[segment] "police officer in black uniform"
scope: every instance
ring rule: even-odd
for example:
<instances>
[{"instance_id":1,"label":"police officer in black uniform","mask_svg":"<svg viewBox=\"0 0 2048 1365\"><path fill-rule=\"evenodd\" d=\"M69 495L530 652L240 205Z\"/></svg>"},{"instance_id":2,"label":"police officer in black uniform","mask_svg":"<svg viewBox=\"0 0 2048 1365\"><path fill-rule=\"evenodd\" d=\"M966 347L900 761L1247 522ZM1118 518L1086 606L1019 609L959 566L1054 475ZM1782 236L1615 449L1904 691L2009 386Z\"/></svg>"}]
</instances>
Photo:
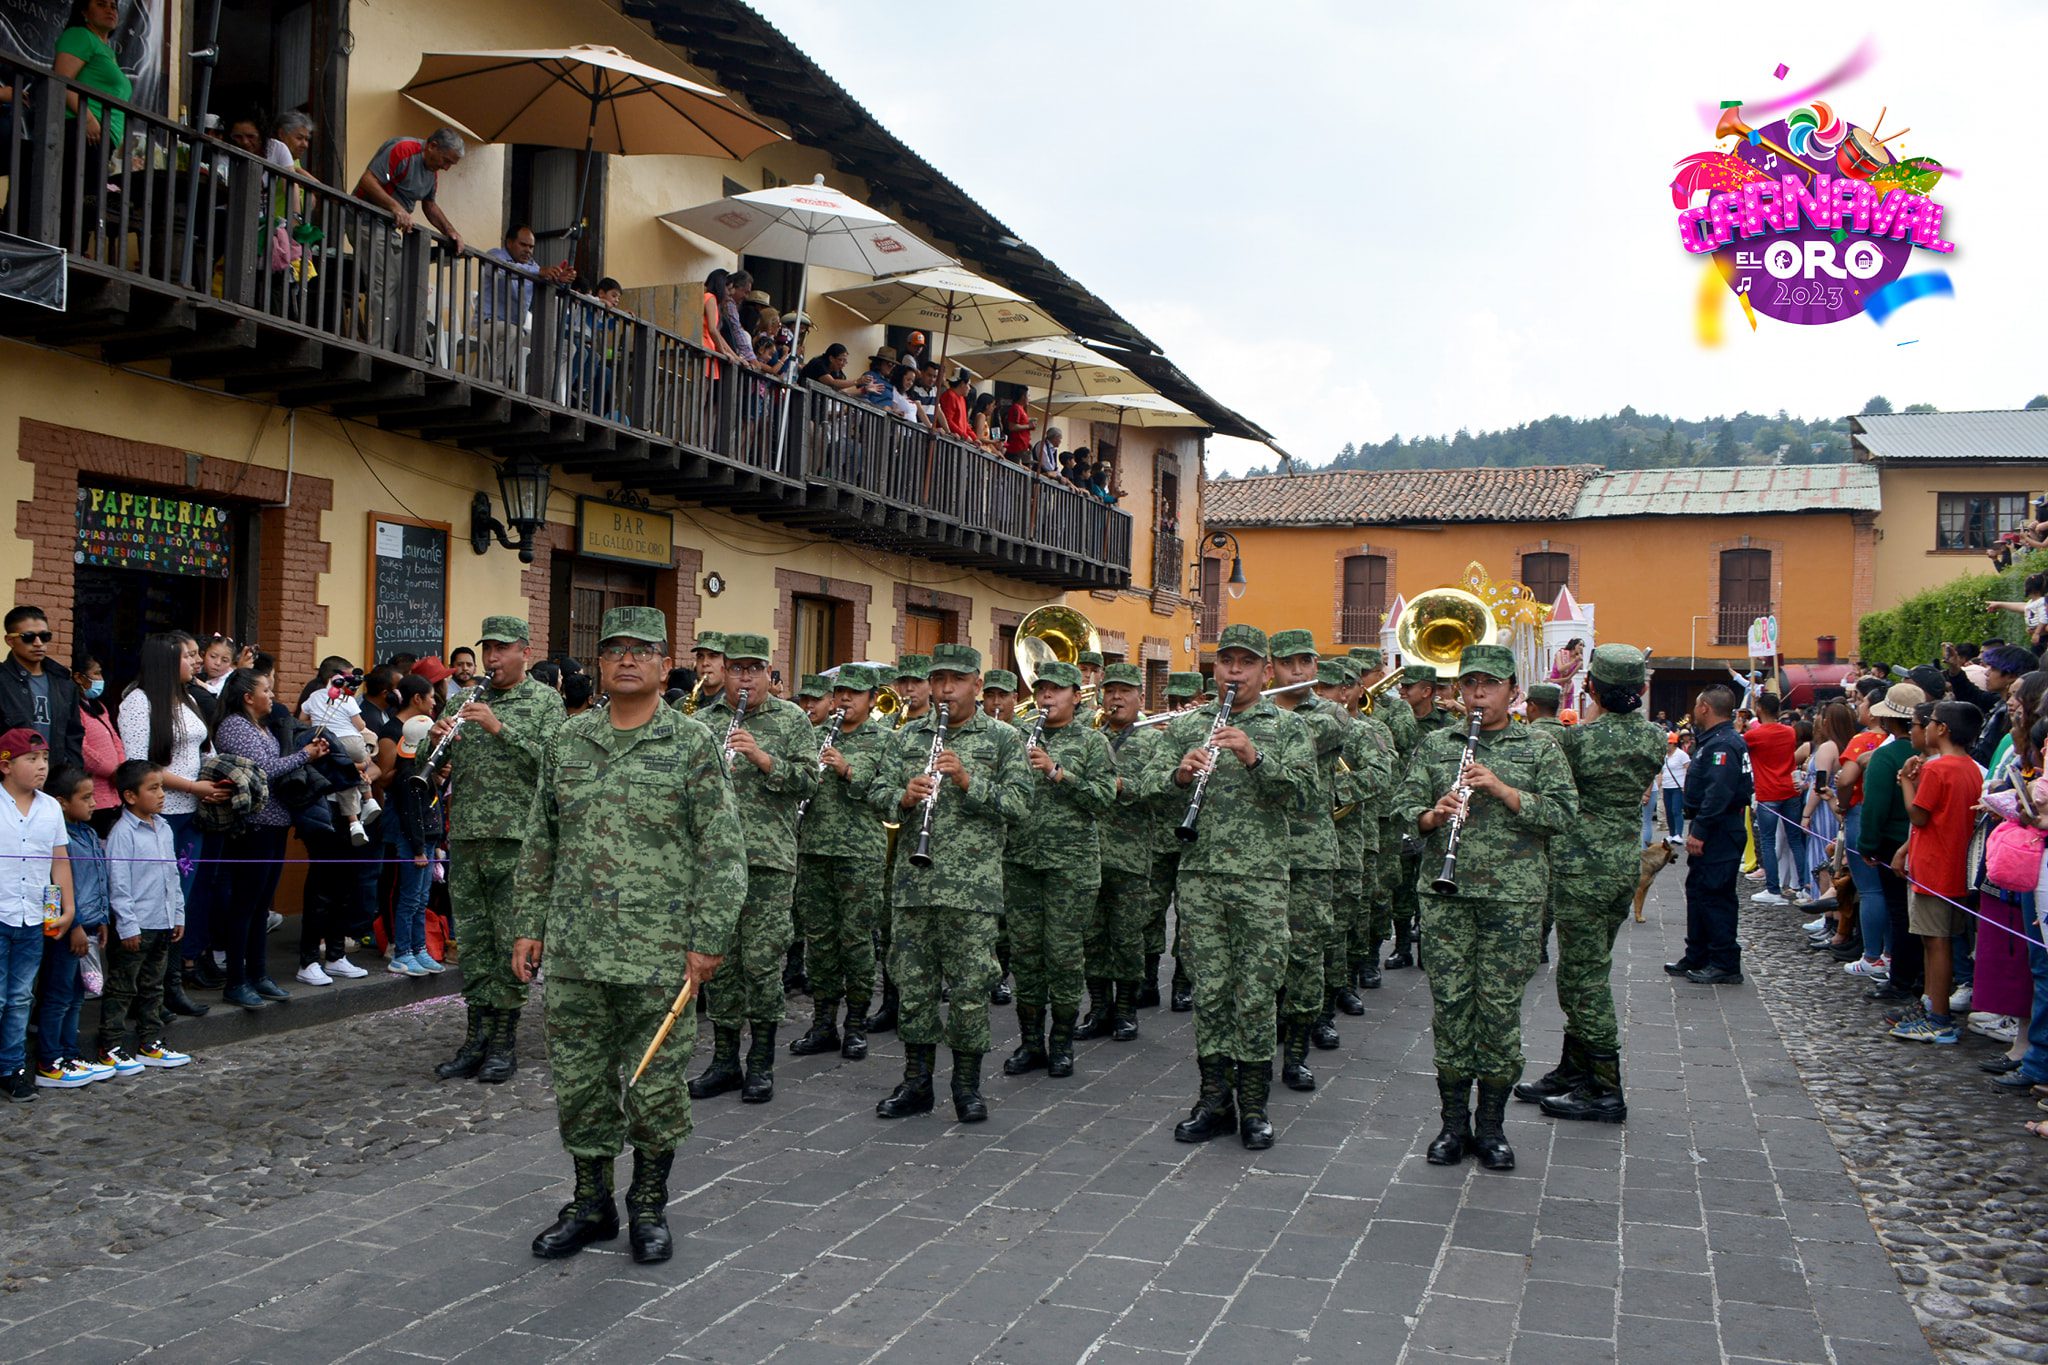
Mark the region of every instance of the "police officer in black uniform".
<instances>
[{"instance_id":1,"label":"police officer in black uniform","mask_svg":"<svg viewBox=\"0 0 2048 1365\"><path fill-rule=\"evenodd\" d=\"M1705 689L1694 704L1693 721L1698 739L1683 791L1687 822L1687 934L1684 956L1664 969L1701 985L1741 984L1740 949L1737 939L1737 883L1746 840L1744 816L1754 792L1747 747L1731 723L1735 700L1729 688L1716 686Z\"/></svg>"}]
</instances>

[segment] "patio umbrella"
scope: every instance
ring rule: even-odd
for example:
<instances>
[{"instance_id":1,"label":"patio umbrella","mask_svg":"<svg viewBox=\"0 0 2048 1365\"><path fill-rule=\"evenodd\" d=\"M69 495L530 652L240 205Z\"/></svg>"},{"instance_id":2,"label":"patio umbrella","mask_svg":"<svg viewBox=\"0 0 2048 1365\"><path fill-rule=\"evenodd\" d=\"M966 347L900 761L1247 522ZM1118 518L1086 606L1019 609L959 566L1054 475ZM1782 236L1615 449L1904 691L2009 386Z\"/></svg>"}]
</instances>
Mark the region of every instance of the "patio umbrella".
<instances>
[{"instance_id":1,"label":"patio umbrella","mask_svg":"<svg viewBox=\"0 0 2048 1365\"><path fill-rule=\"evenodd\" d=\"M1050 422L1051 406L1056 395L1065 394L1093 398L1153 393L1151 386L1121 364L1067 337L1043 337L963 353L959 362L978 377L993 382L1005 382L1046 389L1046 422Z\"/></svg>"},{"instance_id":2,"label":"patio umbrella","mask_svg":"<svg viewBox=\"0 0 2048 1365\"><path fill-rule=\"evenodd\" d=\"M484 141L583 149L584 159L575 236L586 220L591 153L697 155L739 160L785 137L732 102L720 92L640 62L609 46L582 45L555 50L428 53L403 91L420 104L473 132Z\"/></svg>"},{"instance_id":3,"label":"patio umbrella","mask_svg":"<svg viewBox=\"0 0 2048 1365\"><path fill-rule=\"evenodd\" d=\"M1150 393L1133 393L1095 398L1081 396L1055 397L1049 406L1064 417L1101 423L1112 421L1116 424L1115 449L1121 451L1121 429L1126 425L1142 428L1194 428L1211 426L1207 420L1159 395Z\"/></svg>"},{"instance_id":4,"label":"patio umbrella","mask_svg":"<svg viewBox=\"0 0 2048 1365\"><path fill-rule=\"evenodd\" d=\"M1066 333L1066 329L1023 297L994 282L957 267L943 266L879 279L870 284L836 291L825 296L870 323L942 330L941 364L946 360L954 333L986 344Z\"/></svg>"}]
</instances>

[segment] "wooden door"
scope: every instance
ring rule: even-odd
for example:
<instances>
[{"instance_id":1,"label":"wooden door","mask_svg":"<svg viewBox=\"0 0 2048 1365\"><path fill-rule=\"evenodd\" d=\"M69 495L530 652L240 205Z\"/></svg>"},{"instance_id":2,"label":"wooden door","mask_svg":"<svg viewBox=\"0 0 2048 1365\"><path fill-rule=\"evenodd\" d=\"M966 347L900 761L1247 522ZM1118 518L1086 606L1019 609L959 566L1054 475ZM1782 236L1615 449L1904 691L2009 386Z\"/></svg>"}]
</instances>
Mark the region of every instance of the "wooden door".
<instances>
[{"instance_id":1,"label":"wooden door","mask_svg":"<svg viewBox=\"0 0 2048 1365\"><path fill-rule=\"evenodd\" d=\"M590 666L595 660L603 614L614 607L651 605L653 597L652 571L581 558L571 558L567 578L566 603L558 596L554 609L562 611L566 629L558 628L554 634L568 654Z\"/></svg>"}]
</instances>

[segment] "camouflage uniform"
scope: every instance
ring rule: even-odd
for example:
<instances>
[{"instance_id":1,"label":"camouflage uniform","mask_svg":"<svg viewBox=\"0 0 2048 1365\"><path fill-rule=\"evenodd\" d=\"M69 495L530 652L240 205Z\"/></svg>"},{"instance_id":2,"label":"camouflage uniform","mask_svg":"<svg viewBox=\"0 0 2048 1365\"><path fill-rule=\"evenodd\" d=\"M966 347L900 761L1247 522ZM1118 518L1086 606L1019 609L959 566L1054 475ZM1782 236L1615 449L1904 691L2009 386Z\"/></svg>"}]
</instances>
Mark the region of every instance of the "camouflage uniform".
<instances>
[{"instance_id":1,"label":"camouflage uniform","mask_svg":"<svg viewBox=\"0 0 2048 1365\"><path fill-rule=\"evenodd\" d=\"M808 948L807 973L821 1022L831 1020L839 1003L845 1001L849 1026L863 1025L874 989L876 917L882 905L886 834L872 806L871 793L889 745L889 733L873 718L833 738L819 725L813 745L835 747L846 761L850 772L843 777L828 768L803 815L796 885L796 903ZM854 686L844 678L856 664L842 667L840 686ZM871 680L871 670L862 669L855 682Z\"/></svg>"},{"instance_id":2,"label":"camouflage uniform","mask_svg":"<svg viewBox=\"0 0 2048 1365\"><path fill-rule=\"evenodd\" d=\"M1412 711L1394 692L1384 693L1374 704L1372 718L1383 727L1392 746L1389 780L1377 804L1377 852L1368 860L1363 889L1367 899L1363 943L1353 945L1353 953L1362 957L1360 984L1378 985L1381 947L1394 933L1394 899L1403 863L1401 852L1402 833L1393 823L1393 795L1404 775L1409 757L1419 739ZM1354 647L1349 656L1363 674L1380 670L1384 663L1381 649L1371 647Z\"/></svg>"},{"instance_id":3,"label":"camouflage uniform","mask_svg":"<svg viewBox=\"0 0 2048 1365\"><path fill-rule=\"evenodd\" d=\"M1184 810L1183 802L1170 798L1155 803L1154 881L1159 890L1154 922L1159 927L1147 937L1147 952L1165 952L1169 944L1164 932L1167 911L1174 910L1174 927L1170 944L1174 965L1171 988L1173 1009L1177 1012L1192 1011L1192 985L1182 953L1180 917L1175 903L1181 843L1177 836L1177 826ZM1170 672L1167 693L1169 706L1186 704L1201 696L1206 679L1197 671ZM1155 726L1146 729L1159 731L1163 750L1164 728Z\"/></svg>"},{"instance_id":4,"label":"camouflage uniform","mask_svg":"<svg viewBox=\"0 0 2048 1365\"><path fill-rule=\"evenodd\" d=\"M1332 813L1337 767L1350 726L1342 707L1304 691L1292 708L1281 707L1302 724L1312 758L1311 779L1290 814L1289 880L1289 955L1283 985L1285 1017L1281 1022L1282 1046L1291 1067L1283 1075L1294 1088L1311 1088L1314 1082L1301 1061L1308 1046L1308 1032L1325 1004L1324 976L1326 953L1335 930L1334 895L1340 848ZM1316 653L1311 631L1286 629L1271 637L1275 659Z\"/></svg>"},{"instance_id":5,"label":"camouflage uniform","mask_svg":"<svg viewBox=\"0 0 2048 1365\"><path fill-rule=\"evenodd\" d=\"M1351 772L1336 797L1340 804L1354 804L1355 810L1337 822L1343 883L1337 903L1341 917L1326 962L1326 984L1333 990L1357 981L1369 955L1376 955L1376 941L1371 938L1372 915L1379 902L1377 883L1383 818L1391 807L1396 752L1388 727L1372 715L1355 715L1347 735L1344 759Z\"/></svg>"},{"instance_id":6,"label":"camouflage uniform","mask_svg":"<svg viewBox=\"0 0 2048 1365\"><path fill-rule=\"evenodd\" d=\"M1391 893L1391 920L1396 946L1389 965L1408 965L1418 958L1414 950L1420 910L1417 885L1425 869L1426 859L1402 851L1400 857ZM1426 737L1443 729L1460 734L1457 716L1439 705L1418 718L1404 699L1399 699L1389 708L1390 724L1398 741L1404 728L1409 732L1409 745L1403 769L1404 777ZM1435 667L1411 664L1405 667L1405 679L1410 682L1437 682L1438 676ZM1414 833L1412 823L1401 823L1400 835ZM1405 850L1409 842L1404 836L1396 847Z\"/></svg>"},{"instance_id":7,"label":"camouflage uniform","mask_svg":"<svg viewBox=\"0 0 2048 1365\"><path fill-rule=\"evenodd\" d=\"M1528 702L1555 712L1562 699L1562 690L1557 684L1545 682L1530 685L1524 692ZM1553 714L1530 717L1526 722L1528 729L1538 737L1560 743L1567 727ZM1547 893L1542 906L1539 934L1539 963L1550 961L1548 947L1554 921L1554 897Z\"/></svg>"},{"instance_id":8,"label":"camouflage uniform","mask_svg":"<svg viewBox=\"0 0 2048 1365\"><path fill-rule=\"evenodd\" d=\"M899 836L886 842L881 910L876 923L876 951L882 970L882 1004L876 1015L866 1022L873 1031L894 1030L898 1021L898 989L893 977L891 961L894 920L894 889L900 857L907 857L908 850L899 851L900 831ZM908 678L920 681L928 681L929 657L917 654L905 654L898 661L892 678L897 681ZM892 747L895 736L914 723L906 705L896 713L888 731ZM891 823L899 821L896 813L885 813L884 820ZM928 719L933 713L929 707L919 719ZM887 771L888 762L886 749L883 768Z\"/></svg>"},{"instance_id":9,"label":"camouflage uniform","mask_svg":"<svg viewBox=\"0 0 2048 1365\"><path fill-rule=\"evenodd\" d=\"M1083 949L1090 974L1118 983L1118 1018L1124 1017L1123 985L1136 985L1145 974L1148 955L1154 961L1164 949L1163 917L1170 884L1156 881L1162 833L1158 801L1140 795L1140 775L1156 762L1162 741L1158 726L1114 729L1106 725L1102 732L1114 759L1118 777L1115 803L1101 820L1102 883ZM1143 686L1133 665L1110 665L1104 681Z\"/></svg>"}]
</instances>

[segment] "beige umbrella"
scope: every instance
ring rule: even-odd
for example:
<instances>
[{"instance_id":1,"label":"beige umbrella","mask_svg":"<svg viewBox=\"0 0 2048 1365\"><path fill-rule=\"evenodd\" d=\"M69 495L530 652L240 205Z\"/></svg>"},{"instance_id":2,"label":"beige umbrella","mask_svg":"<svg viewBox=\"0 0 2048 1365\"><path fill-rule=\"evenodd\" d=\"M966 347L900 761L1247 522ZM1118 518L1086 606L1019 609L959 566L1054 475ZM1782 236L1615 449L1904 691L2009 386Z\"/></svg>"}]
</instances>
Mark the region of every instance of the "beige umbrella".
<instances>
[{"instance_id":1,"label":"beige umbrella","mask_svg":"<svg viewBox=\"0 0 2048 1365\"><path fill-rule=\"evenodd\" d=\"M733 103L720 92L640 62L609 46L580 45L553 50L428 53L403 93L489 142L580 148L585 153L577 233L586 217L591 153L696 155L741 160L785 136Z\"/></svg>"},{"instance_id":2,"label":"beige umbrella","mask_svg":"<svg viewBox=\"0 0 2048 1365\"><path fill-rule=\"evenodd\" d=\"M957 360L978 377L991 382L1008 382L1047 390L1046 419L1049 424L1053 397L1063 394L1094 398L1153 393L1152 387L1125 366L1069 338L1055 336L1027 340L963 353Z\"/></svg>"},{"instance_id":3,"label":"beige umbrella","mask_svg":"<svg viewBox=\"0 0 2048 1365\"><path fill-rule=\"evenodd\" d=\"M1100 423L1113 421L1116 425L1115 448L1121 451L1121 430L1126 425L1142 428L1194 428L1211 426L1207 420L1159 395L1151 393L1134 393L1096 398L1079 396L1063 398L1055 397L1050 405L1063 417Z\"/></svg>"},{"instance_id":4,"label":"beige umbrella","mask_svg":"<svg viewBox=\"0 0 2048 1365\"><path fill-rule=\"evenodd\" d=\"M1020 295L992 281L959 267L942 266L878 279L872 283L840 290L825 296L870 323L942 331L941 364L946 360L954 333L986 344L1062 334L1068 330Z\"/></svg>"}]
</instances>

